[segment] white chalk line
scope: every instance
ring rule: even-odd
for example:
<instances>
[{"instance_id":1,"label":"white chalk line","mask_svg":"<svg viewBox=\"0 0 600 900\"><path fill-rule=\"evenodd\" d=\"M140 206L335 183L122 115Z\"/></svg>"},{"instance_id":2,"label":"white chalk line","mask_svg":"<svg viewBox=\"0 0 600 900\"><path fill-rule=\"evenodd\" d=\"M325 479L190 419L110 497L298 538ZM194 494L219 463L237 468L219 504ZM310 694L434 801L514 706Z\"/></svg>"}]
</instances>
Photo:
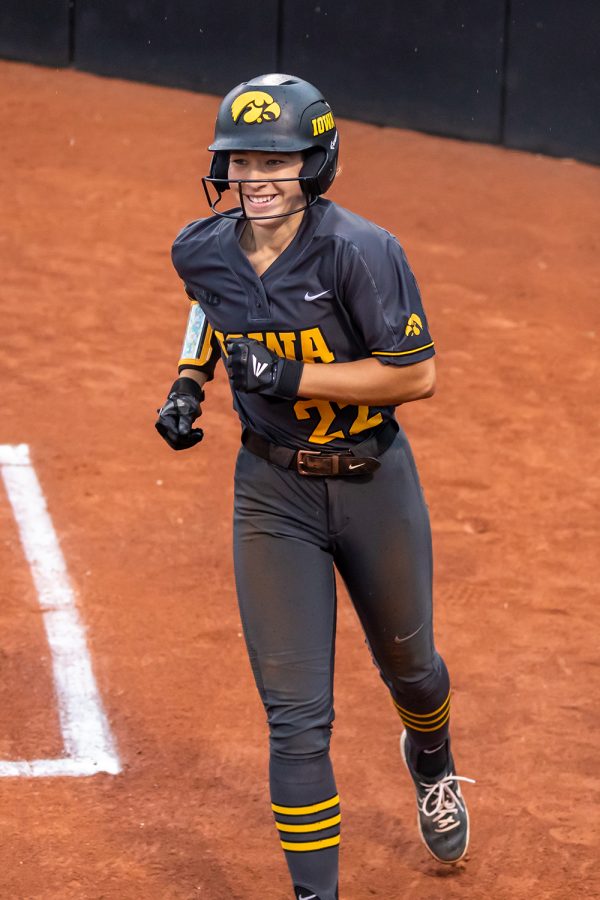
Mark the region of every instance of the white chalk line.
<instances>
[{"instance_id":1,"label":"white chalk line","mask_svg":"<svg viewBox=\"0 0 600 900\"><path fill-rule=\"evenodd\" d=\"M115 743L101 701L93 673L83 625L79 616L65 561L47 508L46 501L31 461L27 444L15 445L0 445L0 471L18 528L23 551L28 562L38 597L51 654L53 676L65 753L63 758L26 761L0 761L0 776L21 776L32 777L92 775L101 772L116 774L122 771Z\"/></svg>"}]
</instances>

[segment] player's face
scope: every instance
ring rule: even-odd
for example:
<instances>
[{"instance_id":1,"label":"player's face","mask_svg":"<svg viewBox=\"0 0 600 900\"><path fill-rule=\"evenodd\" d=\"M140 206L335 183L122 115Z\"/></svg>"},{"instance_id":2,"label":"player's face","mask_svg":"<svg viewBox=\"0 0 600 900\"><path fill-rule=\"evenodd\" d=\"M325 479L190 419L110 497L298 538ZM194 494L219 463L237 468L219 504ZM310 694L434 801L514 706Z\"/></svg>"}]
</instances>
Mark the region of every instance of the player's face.
<instances>
[{"instance_id":1,"label":"player's face","mask_svg":"<svg viewBox=\"0 0 600 900\"><path fill-rule=\"evenodd\" d=\"M279 182L275 179L297 179L303 164L303 158L300 152L278 154L255 151L231 151L228 175L230 179L254 180L259 179L253 183L244 183L240 184L244 205L247 215L268 218L270 214L280 216L304 207L307 203L297 180ZM274 224L281 220L274 219Z\"/></svg>"}]
</instances>

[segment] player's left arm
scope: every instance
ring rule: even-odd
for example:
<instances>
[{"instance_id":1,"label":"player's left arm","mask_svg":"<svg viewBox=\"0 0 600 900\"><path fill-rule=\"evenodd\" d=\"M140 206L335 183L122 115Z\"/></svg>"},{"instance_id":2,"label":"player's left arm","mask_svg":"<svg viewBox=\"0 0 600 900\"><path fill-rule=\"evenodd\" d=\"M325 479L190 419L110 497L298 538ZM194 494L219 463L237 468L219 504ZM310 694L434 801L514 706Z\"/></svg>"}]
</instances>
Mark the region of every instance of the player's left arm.
<instances>
[{"instance_id":1,"label":"player's left arm","mask_svg":"<svg viewBox=\"0 0 600 900\"><path fill-rule=\"evenodd\" d=\"M340 287L344 306L365 346L364 358L357 361L304 366L299 391L302 396L354 404L374 406L396 405L430 397L434 394L436 379L434 343L430 333L417 282L400 244L391 234L379 229L363 234L360 248L355 244L345 244Z\"/></svg>"},{"instance_id":2,"label":"player's left arm","mask_svg":"<svg viewBox=\"0 0 600 900\"><path fill-rule=\"evenodd\" d=\"M395 365L382 365L377 358L367 358L346 363L310 364L280 357L258 340L243 337L229 340L226 345L227 352L226 367L234 389L244 392L258 392L277 397L289 399L300 397L331 400L343 403L374 406L397 405L431 396L435 389L435 365L432 357L413 364Z\"/></svg>"},{"instance_id":3,"label":"player's left arm","mask_svg":"<svg viewBox=\"0 0 600 900\"><path fill-rule=\"evenodd\" d=\"M358 405L380 406L397 405L434 396L436 379L435 361L433 357L420 362L404 366L382 365L377 359L369 358L351 362L304 365L298 390L299 397L329 400Z\"/></svg>"},{"instance_id":4,"label":"player's left arm","mask_svg":"<svg viewBox=\"0 0 600 900\"><path fill-rule=\"evenodd\" d=\"M400 245L391 235L378 229L365 244L364 253L354 244L347 244L341 267L344 274L340 287L343 304L364 347L364 358L347 362L317 363L307 365L300 361L279 358L266 347L249 338L234 339L227 344L226 366L234 388L241 391L255 391L290 399L298 396L313 399L321 399L356 405L375 406L397 405L432 396L435 390L434 348L416 281Z\"/></svg>"}]
</instances>

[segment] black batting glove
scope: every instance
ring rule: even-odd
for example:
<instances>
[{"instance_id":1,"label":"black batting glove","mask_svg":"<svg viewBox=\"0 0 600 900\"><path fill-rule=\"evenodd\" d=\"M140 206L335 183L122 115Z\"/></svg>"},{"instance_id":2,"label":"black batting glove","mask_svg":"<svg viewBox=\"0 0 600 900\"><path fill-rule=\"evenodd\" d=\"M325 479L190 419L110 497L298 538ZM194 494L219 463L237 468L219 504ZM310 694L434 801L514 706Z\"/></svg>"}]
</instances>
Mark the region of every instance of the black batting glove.
<instances>
[{"instance_id":1,"label":"black batting glove","mask_svg":"<svg viewBox=\"0 0 600 900\"><path fill-rule=\"evenodd\" d=\"M236 390L242 392L259 392L263 394L289 399L297 398L304 363L280 357L260 342L250 338L236 338L227 341L226 348L228 355L225 363L231 383Z\"/></svg>"},{"instance_id":2,"label":"black batting glove","mask_svg":"<svg viewBox=\"0 0 600 900\"><path fill-rule=\"evenodd\" d=\"M183 377L176 380L170 390L167 400L163 406L157 410L159 417L155 424L157 431L174 450L190 449L203 439L203 429L192 429L193 422L201 415L200 404L204 399L204 392L197 382L190 378Z\"/></svg>"}]
</instances>

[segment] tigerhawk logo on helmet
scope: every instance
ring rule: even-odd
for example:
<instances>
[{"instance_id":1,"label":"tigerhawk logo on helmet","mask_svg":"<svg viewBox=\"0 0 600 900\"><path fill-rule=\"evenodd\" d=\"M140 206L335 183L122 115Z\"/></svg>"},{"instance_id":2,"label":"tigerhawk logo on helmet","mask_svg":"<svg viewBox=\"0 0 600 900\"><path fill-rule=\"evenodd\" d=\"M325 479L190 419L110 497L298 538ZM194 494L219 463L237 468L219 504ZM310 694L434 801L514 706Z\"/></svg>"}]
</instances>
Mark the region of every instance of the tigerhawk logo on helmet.
<instances>
[{"instance_id":1,"label":"tigerhawk logo on helmet","mask_svg":"<svg viewBox=\"0 0 600 900\"><path fill-rule=\"evenodd\" d=\"M235 123L242 117L244 122L260 124L264 121L271 121L279 118L281 111L280 107L267 92L260 91L249 91L242 94L233 101L231 108L231 113Z\"/></svg>"},{"instance_id":2,"label":"tigerhawk logo on helmet","mask_svg":"<svg viewBox=\"0 0 600 900\"><path fill-rule=\"evenodd\" d=\"M295 214L314 204L331 186L336 175L339 145L338 135L332 110L320 91L310 83L292 75L273 73L255 77L233 88L220 104L216 120L214 140L208 148L213 154L209 175L201 180L211 210L217 215L239 219L276 218ZM268 153L286 153L301 152L304 160L297 180L306 199L305 206L275 216L250 216L246 213L241 185L253 180L228 179L230 153L234 151L258 151ZM224 211L217 208L224 194L231 187L236 187L239 195L239 207Z\"/></svg>"}]
</instances>

